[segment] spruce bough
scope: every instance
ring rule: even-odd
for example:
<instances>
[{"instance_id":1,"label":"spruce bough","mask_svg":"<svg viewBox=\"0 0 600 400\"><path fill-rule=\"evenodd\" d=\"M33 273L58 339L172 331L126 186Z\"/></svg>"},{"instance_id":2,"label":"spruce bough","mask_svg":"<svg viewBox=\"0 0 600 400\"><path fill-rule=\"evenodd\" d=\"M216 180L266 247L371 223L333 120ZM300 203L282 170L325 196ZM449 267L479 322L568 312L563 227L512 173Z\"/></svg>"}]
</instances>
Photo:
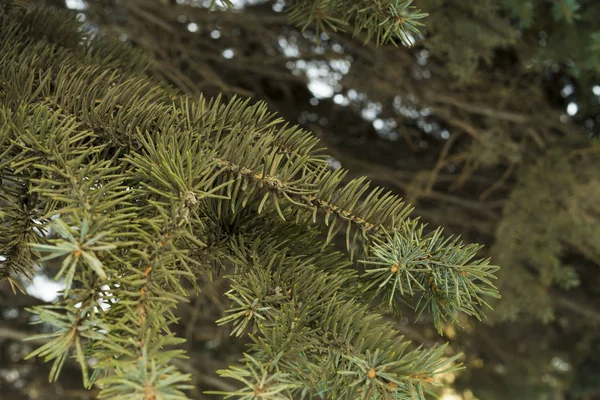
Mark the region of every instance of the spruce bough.
<instances>
[{"instance_id":1,"label":"spruce bough","mask_svg":"<svg viewBox=\"0 0 600 400\"><path fill-rule=\"evenodd\" d=\"M184 280L194 283L197 275L224 272L230 281L231 310L217 323L232 324L234 335L248 335L252 342L238 365L218 373L240 381L240 390L224 395L237 398L288 399L294 397L385 399L424 398L435 375L460 367L455 358L444 358L444 346L414 349L381 314L408 303L421 312L431 312L438 330L459 311L481 318L486 296L498 296L491 280L497 268L476 257L478 246L443 236L440 229L425 234L422 224L409 218L410 208L398 198L360 178L343 183L345 170L331 168L314 135L280 120L261 103L251 104L248 100L192 99L144 75L144 56L115 39L86 35L69 13L29 8L18 1L0 7L0 220L1 278L21 290L19 277L31 277L37 263L56 258L62 264L57 276L66 286L57 303L32 309L41 322L54 327L53 333L36 336L50 340L30 354L54 363L49 379L56 380L66 359L72 356L80 365L85 385L100 387L100 398L185 400L189 376L178 371L169 361L186 355L169 327L177 322L173 310L189 296ZM346 237L346 252L337 252L330 243L339 232ZM364 263L366 270L361 275L351 266L354 259Z\"/></svg>"}]
</instances>

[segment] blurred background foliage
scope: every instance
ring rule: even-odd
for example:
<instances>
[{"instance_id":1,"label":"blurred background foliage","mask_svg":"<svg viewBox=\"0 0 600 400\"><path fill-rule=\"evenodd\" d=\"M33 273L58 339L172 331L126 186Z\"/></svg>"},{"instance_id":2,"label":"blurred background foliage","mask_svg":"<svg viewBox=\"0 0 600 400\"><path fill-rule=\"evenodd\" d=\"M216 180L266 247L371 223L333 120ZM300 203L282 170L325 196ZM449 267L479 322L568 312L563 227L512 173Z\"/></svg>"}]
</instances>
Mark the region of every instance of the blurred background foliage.
<instances>
[{"instance_id":1,"label":"blurred background foliage","mask_svg":"<svg viewBox=\"0 0 600 400\"><path fill-rule=\"evenodd\" d=\"M450 340L449 354L464 351L467 371L443 378L455 389L446 399L600 399L600 83L600 2L593 0L417 0L413 4L428 15L418 31L379 47L374 39L365 44L369 32L333 31L327 23L297 24L300 0L240 0L224 2L205 0L35 0L48 6L73 9L88 30L108 32L151 56L149 74L193 95L247 96L265 101L285 118L312 130L327 145L333 167L350 167L351 178L362 175L401 194L416 206L414 214L471 242L486 243L485 251L501 267L498 285L503 296L483 324L461 317L461 328L448 326L441 338L426 318L413 325L411 314L396 320L401 332L424 345ZM46 278L54 275L56 266L48 263L26 286L31 296L13 295L7 285L0 286L0 398L12 399L94 398L95 393L81 390L79 373L64 373L58 384L47 384L47 366L36 360L21 360L35 345L21 341L41 326L29 326L31 317L23 308L53 301L60 286ZM192 358L178 366L194 375L193 398L210 398L203 390L231 390L230 383L217 379L215 371L236 361L245 347L243 340L230 338L230 327L214 324L229 306L222 293L227 290L224 280L200 281L201 294L179 308L179 331ZM414 44L410 48L399 45L403 41Z\"/></svg>"}]
</instances>

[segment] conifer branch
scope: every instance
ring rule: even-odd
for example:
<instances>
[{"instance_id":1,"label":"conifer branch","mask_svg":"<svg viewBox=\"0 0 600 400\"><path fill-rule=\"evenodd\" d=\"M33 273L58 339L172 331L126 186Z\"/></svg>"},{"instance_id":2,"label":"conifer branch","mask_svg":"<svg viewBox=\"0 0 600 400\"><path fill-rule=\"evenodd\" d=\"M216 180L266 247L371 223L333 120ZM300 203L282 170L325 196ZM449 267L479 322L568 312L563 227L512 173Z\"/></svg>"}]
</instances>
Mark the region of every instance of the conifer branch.
<instances>
[{"instance_id":1,"label":"conifer branch","mask_svg":"<svg viewBox=\"0 0 600 400\"><path fill-rule=\"evenodd\" d=\"M413 0L380 0L356 1L351 4L340 0L331 1L309 0L293 0L289 6L289 14L292 21L304 29L312 24L316 25L317 41L321 32L336 31L352 31L354 36L365 31L365 44L373 38L378 46L387 43L395 44L399 40L403 45L411 47L414 42L414 36L419 34L418 28L423 25L419 20L425 18L427 14L412 6Z\"/></svg>"},{"instance_id":2,"label":"conifer branch","mask_svg":"<svg viewBox=\"0 0 600 400\"><path fill-rule=\"evenodd\" d=\"M232 288L228 294L240 307L232 309L232 314L222 319L221 323L233 322L236 326L234 333L239 335L240 330L247 329L253 331L251 351L242 361L244 366L220 371L220 375L243 381L247 386L234 394L239 398L251 393L270 392L288 399L302 393L313 395L317 393L333 398L352 398L371 393L365 398L377 398L411 396L421 399L426 391L423 385L433 382L433 376L446 371L457 358L443 359L444 346L427 350L420 349L408 350L409 343L398 336L394 329L377 314L347 296L342 288L349 283L342 275L328 273L306 261L304 257L287 254L284 248L272 252L269 244L278 241L277 231L267 234L259 234L251 244L245 241L232 242L232 261L236 267L236 273L231 276Z\"/></svg>"},{"instance_id":3,"label":"conifer branch","mask_svg":"<svg viewBox=\"0 0 600 400\"><path fill-rule=\"evenodd\" d=\"M400 297L406 300L419 294L418 301L415 306L419 316L427 309L431 312L437 330L441 335L443 322L449 319L456 323L456 312L460 311L480 319L484 316L480 306L485 306L491 309L483 297L499 297L497 290L491 281L499 267L488 265L490 260L472 260L480 247L476 245L464 245L456 238L444 238L440 227L426 236L423 232L424 226L416 221L403 222L402 229L393 233L387 240L373 243L372 256L363 263L374 266L366 270L365 277L369 281L364 290L374 297L382 295L389 309L397 309Z\"/></svg>"},{"instance_id":4,"label":"conifer branch","mask_svg":"<svg viewBox=\"0 0 600 400\"><path fill-rule=\"evenodd\" d=\"M13 257L3 275L32 272L32 251L46 254L39 261L63 258L59 274L66 286L57 305L31 310L56 329L51 341L31 353L55 362L50 379L56 379L67 356L74 350L86 386L99 385L101 398L184 399L189 377L170 365L173 359L186 356L169 326L177 321L173 311L189 294L182 280L195 284L198 274L211 274L211 262L234 265L229 296L236 305L219 323L232 323L234 335L249 334L253 342L241 368L222 373L247 385L234 396L320 394L336 398L423 397L432 378L456 360L443 358L444 347L408 350L408 344L366 304L370 297L421 294L417 310L431 309L437 326L457 310L479 317L483 297L497 294L490 282L494 269L482 261L471 261L478 248L440 237L440 230L426 236L408 216L411 208L396 196L360 178L344 183L345 171L328 168L315 136L281 120L263 104L235 99L224 104L220 99L192 101L175 90L143 76L144 58L109 40L86 37L74 20L60 25L67 14L5 5L0 12L0 178L9 184L0 193L0 216L15 225L0 251ZM370 264L384 265L386 271L370 270L362 277L348 267L357 252ZM343 227L350 256L329 250L328 244ZM353 21L381 22L379 18L352 7ZM396 265L403 275L390 285L389 273ZM87 358L99 360L92 373L88 373ZM52 229L59 237L45 237L42 232ZM412 253L424 254L420 260L411 264ZM410 2L394 4L407 10ZM378 40L387 34L373 31ZM374 2L379 11L385 2Z\"/></svg>"}]
</instances>

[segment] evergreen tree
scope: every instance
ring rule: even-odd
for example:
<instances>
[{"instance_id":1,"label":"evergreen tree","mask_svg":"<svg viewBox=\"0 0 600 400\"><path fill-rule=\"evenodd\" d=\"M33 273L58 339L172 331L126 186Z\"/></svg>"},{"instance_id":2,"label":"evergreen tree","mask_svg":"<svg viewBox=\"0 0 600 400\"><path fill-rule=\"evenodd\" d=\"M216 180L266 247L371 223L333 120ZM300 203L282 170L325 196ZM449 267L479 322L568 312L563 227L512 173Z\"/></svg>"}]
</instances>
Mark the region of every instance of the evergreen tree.
<instances>
[{"instance_id":1,"label":"evergreen tree","mask_svg":"<svg viewBox=\"0 0 600 400\"><path fill-rule=\"evenodd\" d=\"M30 308L40 322L55 328L31 339L48 341L29 354L53 362L49 380L56 381L66 361L73 355L81 370L85 387L98 386L100 398L137 399L184 399L190 376L179 371L173 360L186 356L172 328L178 321L173 310L186 299L199 276L225 275L231 284L227 296L234 306L217 323L233 325L232 334L252 339L240 363L219 373L242 383L242 388L223 394L239 398L424 398L435 376L458 368L457 357L444 357L445 346L412 347L380 313L395 312L406 302L419 313L429 312L438 331L461 312L481 319L487 298L499 296L491 281L497 268L476 255L480 247L443 234L440 228L425 233L423 223L408 217L411 208L394 195L360 177L343 183L347 171L330 167L313 134L282 121L262 103L201 97L195 99L144 75L147 62L143 54L108 36L87 34L69 13L29 7L24 1L3 3L0 18L0 144L2 277L22 292L19 277L32 275L36 263L59 259L60 268L56 276L66 285L58 303ZM291 18L336 30L351 24L379 43L399 38L404 43L421 15L406 2L392 1L342 9L342 2L334 2L324 15L316 2L298 2L292 7ZM345 237L346 253L337 252L330 243L340 230ZM364 264L364 273L349 267L354 259Z\"/></svg>"},{"instance_id":2,"label":"evergreen tree","mask_svg":"<svg viewBox=\"0 0 600 400\"><path fill-rule=\"evenodd\" d=\"M500 265L498 285L503 297L483 324L457 313L461 330L443 322L444 337L436 334L431 313L422 313L417 324L409 324L415 316L406 304L400 304L402 317L384 316L400 333L428 347L450 340L444 354L450 357L463 350L466 369L457 374L437 375L435 381L448 382L467 399L501 400L551 398L585 399L600 390L599 345L600 254L597 181L600 89L597 37L600 3L590 0L475 1L449 0L415 0L413 13L429 13L415 31L400 32L381 44L366 26L355 30L353 17L338 23L335 31L307 14L295 18L295 5L326 2L267 0L236 0L229 3L198 0L85 0L43 0L59 8L75 8L86 32L108 32L144 54L146 74L172 85L193 98L222 95L225 104L237 95L263 100L282 117L316 133L332 158L326 160L334 167L350 168L341 185L362 174L409 200L416 208L414 213L431 226L444 226L446 234L460 234L465 241L487 244L479 253ZM236 324L213 324L236 302L221 294L230 288L226 273L195 276L200 293L186 279L180 282L191 295L172 310L179 323L169 325L173 333L188 340L182 346L191 359L171 359L171 363L192 376L190 398L213 398L202 390L236 391L232 381L213 379L214 371L234 364L250 340L247 335L229 337ZM47 303L34 297L9 295L10 285L0 285L0 308L5 321L0 323L0 391L12 399L53 399L65 392L69 398L96 398L97 390L77 391L79 372L75 359L66 360L60 381L47 385L49 366L35 357L22 361L24 355L52 338L19 341L33 332L52 332L47 323L28 326L31 315L22 308ZM60 270L62 257L42 262L44 266L24 288L33 293L44 274L52 277ZM345 229L330 239L339 251L346 252ZM339 8L321 8L320 19L341 18ZM402 37L415 45L402 47ZM396 4L372 1L363 4Z\"/></svg>"}]
</instances>

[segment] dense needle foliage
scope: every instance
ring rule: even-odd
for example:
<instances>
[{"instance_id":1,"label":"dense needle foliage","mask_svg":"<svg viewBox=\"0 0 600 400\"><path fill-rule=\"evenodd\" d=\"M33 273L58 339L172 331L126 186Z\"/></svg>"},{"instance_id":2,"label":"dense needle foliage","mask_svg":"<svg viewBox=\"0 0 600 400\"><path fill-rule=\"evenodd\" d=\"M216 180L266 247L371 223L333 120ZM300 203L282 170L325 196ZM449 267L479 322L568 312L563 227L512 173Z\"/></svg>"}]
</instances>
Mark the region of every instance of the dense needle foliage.
<instances>
[{"instance_id":1,"label":"dense needle foliage","mask_svg":"<svg viewBox=\"0 0 600 400\"><path fill-rule=\"evenodd\" d=\"M242 388L228 394L239 398L289 398L293 396L337 398L423 398L435 376L457 368L456 357L444 358L444 346L412 347L380 313L396 311L402 302L431 315L438 331L460 311L481 318L487 298L499 296L491 281L497 268L476 255L479 247L442 234L439 228L426 234L422 223L409 217L410 207L395 195L360 178L344 181L347 170L331 168L314 135L280 119L263 104L240 100L194 98L145 76L145 56L113 38L87 35L69 13L32 8L20 1L3 4L0 19L0 176L3 182L0 196L2 275L16 291L22 276L31 276L37 263L58 259L61 266L56 276L66 285L58 302L29 310L55 330L31 339L47 341L27 356L39 356L53 363L50 379L56 381L66 361L72 354L81 368L85 387L100 387L99 398L138 399L184 399L190 376L177 370L172 360L186 356L171 327L178 322L173 310L188 297L199 276L226 275L233 306L218 323L234 325L233 334L250 336L251 342L239 365L219 372L244 384ZM377 12L350 9L356 26L387 24ZM386 28L381 32L366 31L380 42L405 31ZM339 231L345 236L347 254L336 251L330 243ZM366 265L363 274L349 267L353 259ZM422 17L405 3L408 17ZM302 9L299 5L291 14L299 18Z\"/></svg>"}]
</instances>

